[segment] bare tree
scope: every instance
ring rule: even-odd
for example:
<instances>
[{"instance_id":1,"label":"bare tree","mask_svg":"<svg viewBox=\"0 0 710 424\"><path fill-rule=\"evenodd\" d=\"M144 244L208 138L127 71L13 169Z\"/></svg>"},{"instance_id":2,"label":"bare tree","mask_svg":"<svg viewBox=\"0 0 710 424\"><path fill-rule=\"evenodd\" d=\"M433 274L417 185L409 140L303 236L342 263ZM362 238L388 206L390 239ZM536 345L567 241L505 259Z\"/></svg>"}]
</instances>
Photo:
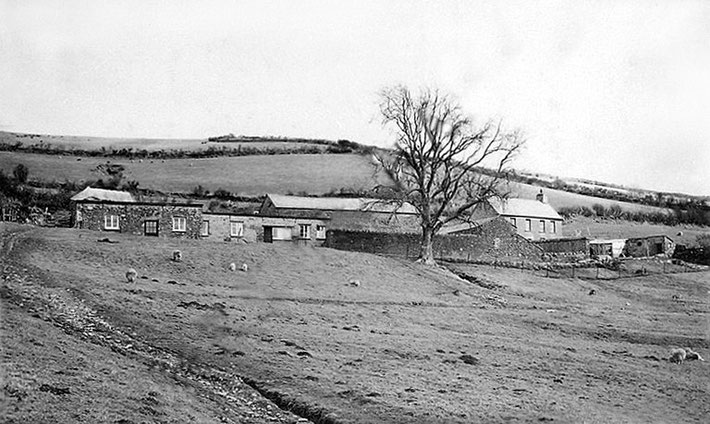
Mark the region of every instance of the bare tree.
<instances>
[{"instance_id":1,"label":"bare tree","mask_svg":"<svg viewBox=\"0 0 710 424\"><path fill-rule=\"evenodd\" d=\"M493 197L503 197L507 195L501 183L505 178L505 171L524 142L519 131L503 132L500 123L489 122L477 127L469 116L464 115L459 104L450 97L435 90L426 89L414 94L403 85L384 89L380 94L380 108L383 118L383 125L394 129L397 139L394 151L381 152L375 155L379 163L395 182L390 197L398 201L411 203L418 211L422 231L420 260L427 264L434 264L433 240L444 224L454 220L468 220L475 206Z\"/></svg>"}]
</instances>

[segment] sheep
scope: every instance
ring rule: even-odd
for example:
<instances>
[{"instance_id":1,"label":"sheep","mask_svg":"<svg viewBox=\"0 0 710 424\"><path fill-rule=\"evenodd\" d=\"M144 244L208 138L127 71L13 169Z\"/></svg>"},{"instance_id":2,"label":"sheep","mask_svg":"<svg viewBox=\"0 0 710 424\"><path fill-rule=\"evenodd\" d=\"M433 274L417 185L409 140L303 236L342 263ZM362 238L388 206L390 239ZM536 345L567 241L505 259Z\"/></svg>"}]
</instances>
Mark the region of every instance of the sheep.
<instances>
[{"instance_id":1,"label":"sheep","mask_svg":"<svg viewBox=\"0 0 710 424\"><path fill-rule=\"evenodd\" d=\"M180 250L174 250L172 253L172 260L176 262L181 262L182 260L182 254Z\"/></svg>"},{"instance_id":2,"label":"sheep","mask_svg":"<svg viewBox=\"0 0 710 424\"><path fill-rule=\"evenodd\" d=\"M248 270L248 265L245 263L243 263L240 269L241 269L242 272L247 272Z\"/></svg>"},{"instance_id":3,"label":"sheep","mask_svg":"<svg viewBox=\"0 0 710 424\"><path fill-rule=\"evenodd\" d=\"M686 354L686 360L694 360L705 361L699 353L694 351L690 348L685 348Z\"/></svg>"},{"instance_id":4,"label":"sheep","mask_svg":"<svg viewBox=\"0 0 710 424\"><path fill-rule=\"evenodd\" d=\"M670 356L669 361L673 363L681 363L686 360L686 355L687 355L685 350L681 348L676 348L671 351L671 355Z\"/></svg>"},{"instance_id":5,"label":"sheep","mask_svg":"<svg viewBox=\"0 0 710 424\"><path fill-rule=\"evenodd\" d=\"M591 289L588 294L591 296L594 295L596 295L596 291L595 289Z\"/></svg>"},{"instance_id":6,"label":"sheep","mask_svg":"<svg viewBox=\"0 0 710 424\"><path fill-rule=\"evenodd\" d=\"M232 262L233 263L230 263L228 268L229 268L230 271L236 271L236 264Z\"/></svg>"},{"instance_id":7,"label":"sheep","mask_svg":"<svg viewBox=\"0 0 710 424\"><path fill-rule=\"evenodd\" d=\"M351 279L350 281L349 279L349 285L353 287L359 287L361 284L359 280L355 279Z\"/></svg>"},{"instance_id":8,"label":"sheep","mask_svg":"<svg viewBox=\"0 0 710 424\"><path fill-rule=\"evenodd\" d=\"M125 276L128 282L131 283L135 282L135 281L137 274L136 270L132 268L129 268L126 273Z\"/></svg>"}]
</instances>

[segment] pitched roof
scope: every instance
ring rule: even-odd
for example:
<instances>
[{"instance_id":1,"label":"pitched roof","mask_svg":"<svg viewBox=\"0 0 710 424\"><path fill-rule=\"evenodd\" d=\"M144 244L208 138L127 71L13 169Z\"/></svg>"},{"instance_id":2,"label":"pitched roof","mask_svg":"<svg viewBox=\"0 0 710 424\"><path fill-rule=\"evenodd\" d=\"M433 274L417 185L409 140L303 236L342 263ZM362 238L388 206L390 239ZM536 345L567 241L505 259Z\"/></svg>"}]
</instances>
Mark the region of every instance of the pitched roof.
<instances>
[{"instance_id":1,"label":"pitched roof","mask_svg":"<svg viewBox=\"0 0 710 424\"><path fill-rule=\"evenodd\" d=\"M289 209L302 209L332 211L362 211L410 214L416 214L416 210L411 204L407 203L400 205L390 203L385 200L368 198L328 198L289 196L274 194L270 194L266 196L269 197L276 208Z\"/></svg>"},{"instance_id":2,"label":"pitched roof","mask_svg":"<svg viewBox=\"0 0 710 424\"><path fill-rule=\"evenodd\" d=\"M130 203L136 201L129 192L122 191L110 190L88 187L70 198L73 201L92 201L123 202Z\"/></svg>"},{"instance_id":3,"label":"pitched roof","mask_svg":"<svg viewBox=\"0 0 710 424\"><path fill-rule=\"evenodd\" d=\"M502 200L493 197L489 202L496 212L502 216L518 216L559 220L563 218L548 204L536 200L513 198Z\"/></svg>"}]
</instances>

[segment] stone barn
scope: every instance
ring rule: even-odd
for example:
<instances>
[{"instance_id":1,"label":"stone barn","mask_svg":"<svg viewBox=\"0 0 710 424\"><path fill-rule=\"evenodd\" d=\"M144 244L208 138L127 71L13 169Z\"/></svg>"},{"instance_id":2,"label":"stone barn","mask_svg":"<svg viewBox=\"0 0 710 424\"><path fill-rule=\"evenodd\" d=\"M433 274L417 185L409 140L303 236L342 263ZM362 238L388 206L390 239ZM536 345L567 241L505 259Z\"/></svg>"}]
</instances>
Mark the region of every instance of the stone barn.
<instances>
[{"instance_id":1,"label":"stone barn","mask_svg":"<svg viewBox=\"0 0 710 424\"><path fill-rule=\"evenodd\" d=\"M657 235L638 238L630 238L626 240L624 251L624 255L631 257L648 257L657 256L672 257L675 249L675 244L673 240L664 235Z\"/></svg>"},{"instance_id":2,"label":"stone barn","mask_svg":"<svg viewBox=\"0 0 710 424\"><path fill-rule=\"evenodd\" d=\"M112 233L122 233L158 237L187 238L199 238L202 221L202 203L191 202L184 199L148 198L137 200L129 193L120 191L88 188L71 198L74 205L74 227Z\"/></svg>"},{"instance_id":3,"label":"stone barn","mask_svg":"<svg viewBox=\"0 0 710 424\"><path fill-rule=\"evenodd\" d=\"M405 233L419 230L419 221L417 212L411 204L396 205L378 199L358 198L328 198L293 196L268 194L259 211L259 215L264 219L264 241L307 239L314 241L325 241L327 229L339 229L353 231L364 231Z\"/></svg>"}]
</instances>

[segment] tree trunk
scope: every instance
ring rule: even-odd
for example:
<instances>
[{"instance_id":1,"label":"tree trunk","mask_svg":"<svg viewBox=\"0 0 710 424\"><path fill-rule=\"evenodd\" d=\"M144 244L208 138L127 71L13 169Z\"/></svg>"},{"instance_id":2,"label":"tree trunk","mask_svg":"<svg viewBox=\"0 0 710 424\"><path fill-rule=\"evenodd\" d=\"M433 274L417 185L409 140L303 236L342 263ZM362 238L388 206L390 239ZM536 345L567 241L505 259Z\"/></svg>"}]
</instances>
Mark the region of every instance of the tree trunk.
<instances>
[{"instance_id":1,"label":"tree trunk","mask_svg":"<svg viewBox=\"0 0 710 424\"><path fill-rule=\"evenodd\" d=\"M433 230L428 227L423 227L421 246L420 261L427 265L435 265L434 255L433 248Z\"/></svg>"}]
</instances>

